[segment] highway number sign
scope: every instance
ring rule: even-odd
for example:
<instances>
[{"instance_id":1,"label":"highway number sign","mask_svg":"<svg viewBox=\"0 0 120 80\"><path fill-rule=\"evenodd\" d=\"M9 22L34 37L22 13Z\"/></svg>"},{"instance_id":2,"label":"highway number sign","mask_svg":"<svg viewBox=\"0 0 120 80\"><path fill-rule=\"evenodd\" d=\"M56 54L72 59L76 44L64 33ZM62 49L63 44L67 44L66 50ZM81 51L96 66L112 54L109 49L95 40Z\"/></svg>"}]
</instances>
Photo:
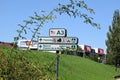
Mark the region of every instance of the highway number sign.
<instances>
[{"instance_id":1,"label":"highway number sign","mask_svg":"<svg viewBox=\"0 0 120 80\"><path fill-rule=\"evenodd\" d=\"M67 31L66 33L66 29L62 28L58 29L60 28L51 28L49 32L49 35L52 37L66 37Z\"/></svg>"}]
</instances>

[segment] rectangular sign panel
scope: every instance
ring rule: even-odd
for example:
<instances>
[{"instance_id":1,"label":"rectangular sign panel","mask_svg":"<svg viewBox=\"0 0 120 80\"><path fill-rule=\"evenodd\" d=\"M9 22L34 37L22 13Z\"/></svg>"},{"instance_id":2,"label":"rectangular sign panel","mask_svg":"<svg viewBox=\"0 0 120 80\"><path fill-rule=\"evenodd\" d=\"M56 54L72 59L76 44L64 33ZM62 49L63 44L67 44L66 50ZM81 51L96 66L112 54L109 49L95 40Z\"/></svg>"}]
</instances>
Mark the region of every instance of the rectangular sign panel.
<instances>
[{"instance_id":1,"label":"rectangular sign panel","mask_svg":"<svg viewBox=\"0 0 120 80\"><path fill-rule=\"evenodd\" d=\"M66 29L62 28L51 28L49 31L49 35L52 37L66 37L67 31L66 33Z\"/></svg>"},{"instance_id":2,"label":"rectangular sign panel","mask_svg":"<svg viewBox=\"0 0 120 80\"><path fill-rule=\"evenodd\" d=\"M78 42L78 38L76 37L39 37L38 40L39 43L47 43L47 44L51 43L62 44L77 44Z\"/></svg>"},{"instance_id":3,"label":"rectangular sign panel","mask_svg":"<svg viewBox=\"0 0 120 80\"><path fill-rule=\"evenodd\" d=\"M51 51L62 50L67 49L72 50L76 50L77 49L77 45L71 45L65 44L67 45L63 44L65 45L61 44L39 44L38 46L38 50L42 50Z\"/></svg>"}]
</instances>

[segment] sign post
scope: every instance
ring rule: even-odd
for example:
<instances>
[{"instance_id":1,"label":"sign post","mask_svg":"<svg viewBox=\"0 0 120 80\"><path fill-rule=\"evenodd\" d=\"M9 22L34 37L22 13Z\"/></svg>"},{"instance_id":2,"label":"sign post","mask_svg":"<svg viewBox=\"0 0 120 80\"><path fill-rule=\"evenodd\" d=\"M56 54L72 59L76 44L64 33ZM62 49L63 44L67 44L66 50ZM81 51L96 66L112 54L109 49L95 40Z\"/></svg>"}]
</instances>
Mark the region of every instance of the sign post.
<instances>
[{"instance_id":1,"label":"sign post","mask_svg":"<svg viewBox=\"0 0 120 80\"><path fill-rule=\"evenodd\" d=\"M77 37L65 37L67 36L67 32L66 29L62 28L51 28L49 31L49 33L50 37L39 37L38 40L38 44L39 42L38 46L38 50L52 51L56 51L56 80L58 80L59 66L59 51L64 49L75 50L77 49L78 39Z\"/></svg>"},{"instance_id":2,"label":"sign post","mask_svg":"<svg viewBox=\"0 0 120 80\"><path fill-rule=\"evenodd\" d=\"M58 80L58 76L59 64L59 51L56 51L56 80Z\"/></svg>"}]
</instances>

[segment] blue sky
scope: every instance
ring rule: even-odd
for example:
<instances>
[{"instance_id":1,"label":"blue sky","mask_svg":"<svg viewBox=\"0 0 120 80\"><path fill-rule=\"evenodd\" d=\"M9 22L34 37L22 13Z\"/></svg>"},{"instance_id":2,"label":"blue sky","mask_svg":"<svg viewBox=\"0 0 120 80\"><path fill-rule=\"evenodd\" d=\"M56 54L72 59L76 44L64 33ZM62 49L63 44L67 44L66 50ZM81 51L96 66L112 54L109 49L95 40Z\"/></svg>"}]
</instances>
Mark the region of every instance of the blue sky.
<instances>
[{"instance_id":1,"label":"blue sky","mask_svg":"<svg viewBox=\"0 0 120 80\"><path fill-rule=\"evenodd\" d=\"M95 22L99 23L101 28L100 30L88 24L84 24L82 21L82 19L78 18L74 19L67 16L61 15L63 16L58 16L56 20L52 23L48 25L45 25L41 30L41 36L49 36L49 29L52 28L66 28L67 30L67 36L74 36L79 38L79 44L84 44L89 45L94 48L95 47L106 49L105 41L106 39L106 34L108 31L108 26L111 25L112 21L113 14L116 9L119 9L120 11L120 4L119 6L120 0L85 0L86 4L91 8L93 8L96 14L94 15L89 15L93 17ZM29 16L33 16L34 14L34 12L40 12L40 10L45 10L49 12L50 11L54 8L57 7L57 3L62 2L60 3L65 3L70 0L0 0L0 28L1 26L0 33L0 41L9 42L13 42L13 37L17 36L17 34L16 30L20 28L16 25L19 24L23 24L23 20L28 20L29 18Z\"/></svg>"}]
</instances>

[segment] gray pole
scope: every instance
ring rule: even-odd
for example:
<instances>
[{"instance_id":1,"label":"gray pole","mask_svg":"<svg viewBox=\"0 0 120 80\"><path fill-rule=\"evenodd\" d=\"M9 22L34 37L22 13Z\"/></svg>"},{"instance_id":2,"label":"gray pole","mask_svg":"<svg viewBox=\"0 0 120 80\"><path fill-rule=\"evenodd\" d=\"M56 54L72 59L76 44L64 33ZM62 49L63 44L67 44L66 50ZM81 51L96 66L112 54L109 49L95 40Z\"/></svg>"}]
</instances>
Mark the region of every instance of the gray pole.
<instances>
[{"instance_id":1,"label":"gray pole","mask_svg":"<svg viewBox=\"0 0 120 80\"><path fill-rule=\"evenodd\" d=\"M56 51L56 80L58 80L58 76L59 64L59 51Z\"/></svg>"}]
</instances>

